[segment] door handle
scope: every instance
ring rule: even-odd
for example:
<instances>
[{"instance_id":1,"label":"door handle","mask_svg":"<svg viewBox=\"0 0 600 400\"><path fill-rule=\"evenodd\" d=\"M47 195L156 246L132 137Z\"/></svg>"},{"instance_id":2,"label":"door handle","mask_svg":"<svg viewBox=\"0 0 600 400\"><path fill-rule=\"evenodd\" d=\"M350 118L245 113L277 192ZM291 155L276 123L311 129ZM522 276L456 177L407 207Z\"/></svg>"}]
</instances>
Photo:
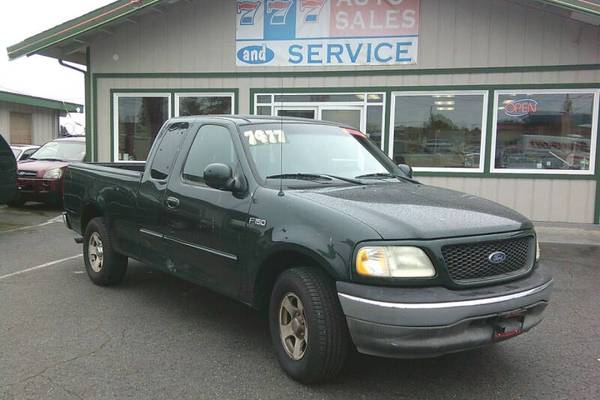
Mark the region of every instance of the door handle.
<instances>
[{"instance_id":1,"label":"door handle","mask_svg":"<svg viewBox=\"0 0 600 400\"><path fill-rule=\"evenodd\" d=\"M168 197L165 202L168 209L175 209L179 207L180 203L179 199L174 197Z\"/></svg>"}]
</instances>

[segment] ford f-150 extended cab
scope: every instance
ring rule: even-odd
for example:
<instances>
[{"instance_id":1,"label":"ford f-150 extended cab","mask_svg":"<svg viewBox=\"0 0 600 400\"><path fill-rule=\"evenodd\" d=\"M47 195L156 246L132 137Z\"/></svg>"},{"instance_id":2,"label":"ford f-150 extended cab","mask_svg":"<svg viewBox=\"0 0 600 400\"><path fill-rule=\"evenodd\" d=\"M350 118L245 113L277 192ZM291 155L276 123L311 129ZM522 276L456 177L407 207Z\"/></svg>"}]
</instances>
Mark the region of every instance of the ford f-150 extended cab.
<instances>
[{"instance_id":1,"label":"ford f-150 extended cab","mask_svg":"<svg viewBox=\"0 0 600 400\"><path fill-rule=\"evenodd\" d=\"M522 215L496 203L470 195L421 184L412 179L410 167L396 165L361 132L334 124L300 119L250 116L181 117L167 121L155 140L146 163L72 164L66 170L64 191L65 223L81 236L87 274L97 285L117 285L125 276L128 258L140 260L148 265L232 297L268 313L271 337L281 366L292 377L305 383L325 380L339 374L351 350L384 357L412 358L430 357L482 346L517 336L538 324L549 301L552 279L539 264L539 249L532 223Z\"/></svg>"}]
</instances>

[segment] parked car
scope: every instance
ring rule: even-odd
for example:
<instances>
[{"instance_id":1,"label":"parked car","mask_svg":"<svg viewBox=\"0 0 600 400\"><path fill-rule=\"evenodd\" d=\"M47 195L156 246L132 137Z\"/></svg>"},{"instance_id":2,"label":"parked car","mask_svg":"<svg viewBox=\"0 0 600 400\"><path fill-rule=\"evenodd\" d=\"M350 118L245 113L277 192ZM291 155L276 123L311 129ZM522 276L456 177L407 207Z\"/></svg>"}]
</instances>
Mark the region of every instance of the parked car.
<instances>
[{"instance_id":1,"label":"parked car","mask_svg":"<svg viewBox=\"0 0 600 400\"><path fill-rule=\"evenodd\" d=\"M17 161L17 162L27 160L40 146L35 145L13 144L9 147L11 147L13 153Z\"/></svg>"},{"instance_id":2,"label":"parked car","mask_svg":"<svg viewBox=\"0 0 600 400\"><path fill-rule=\"evenodd\" d=\"M5 204L13 199L16 193L16 161L10 147L3 137L4 136L0 135L0 204Z\"/></svg>"},{"instance_id":3,"label":"parked car","mask_svg":"<svg viewBox=\"0 0 600 400\"><path fill-rule=\"evenodd\" d=\"M271 337L280 364L288 375L304 383L329 379L341 371L353 344L359 352L384 357L412 358L431 357L499 342L526 332L539 323L550 298L552 279L539 263L539 250L533 223L515 211L482 198L417 183L407 166L397 166L361 132L334 124L300 119L247 116L173 118L162 127L145 163L71 164L65 174L65 223L81 237L86 270L92 282L105 287L123 281L129 258L139 260L157 269L207 287L268 312Z\"/></svg>"},{"instance_id":4,"label":"parked car","mask_svg":"<svg viewBox=\"0 0 600 400\"><path fill-rule=\"evenodd\" d=\"M62 206L63 188L63 174L66 167L72 162L82 162L85 157L85 137L72 137L53 140L43 145L26 160L18 163L17 180L17 193L15 197L9 204L13 206L20 206L29 201L43 202L57 206Z\"/></svg>"}]
</instances>

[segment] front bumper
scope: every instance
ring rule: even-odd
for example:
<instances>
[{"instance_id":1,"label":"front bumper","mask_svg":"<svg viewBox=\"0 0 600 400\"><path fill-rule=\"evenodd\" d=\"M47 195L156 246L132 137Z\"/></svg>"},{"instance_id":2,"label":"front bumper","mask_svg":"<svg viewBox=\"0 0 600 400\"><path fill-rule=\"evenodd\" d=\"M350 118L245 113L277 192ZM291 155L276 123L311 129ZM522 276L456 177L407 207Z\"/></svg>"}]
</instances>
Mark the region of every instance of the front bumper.
<instances>
[{"instance_id":1,"label":"front bumper","mask_svg":"<svg viewBox=\"0 0 600 400\"><path fill-rule=\"evenodd\" d=\"M542 321L542 314L549 301L553 283L552 278L538 270L528 277L517 281L494 286L467 290L451 290L441 287L409 288L378 287L342 282L337 283L339 299L346 317L351 336L359 352L385 357L404 358L427 358L478 347L504 340L529 330ZM503 333L504 326L516 322L519 326Z\"/></svg>"},{"instance_id":2,"label":"front bumper","mask_svg":"<svg viewBox=\"0 0 600 400\"><path fill-rule=\"evenodd\" d=\"M35 201L47 203L58 204L62 201L62 180L60 179L55 180L39 179L31 179L17 178L17 187L19 196L25 201Z\"/></svg>"}]
</instances>

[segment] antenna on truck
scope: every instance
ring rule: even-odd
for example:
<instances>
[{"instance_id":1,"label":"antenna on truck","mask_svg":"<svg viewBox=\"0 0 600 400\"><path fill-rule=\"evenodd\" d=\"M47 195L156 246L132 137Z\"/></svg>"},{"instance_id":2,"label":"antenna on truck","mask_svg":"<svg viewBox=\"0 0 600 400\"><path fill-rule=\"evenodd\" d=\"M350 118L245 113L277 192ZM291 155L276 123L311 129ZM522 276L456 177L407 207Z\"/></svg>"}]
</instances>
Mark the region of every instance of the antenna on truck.
<instances>
[{"instance_id":1,"label":"antenna on truck","mask_svg":"<svg viewBox=\"0 0 600 400\"><path fill-rule=\"evenodd\" d=\"M284 196L283 187L283 142L284 138L283 127L283 115L280 118L280 132L278 136L279 137L280 151L280 182L278 196ZM281 79L281 92L280 105L279 110L281 110L283 106L283 76ZM279 111L276 112L279 113Z\"/></svg>"}]
</instances>

